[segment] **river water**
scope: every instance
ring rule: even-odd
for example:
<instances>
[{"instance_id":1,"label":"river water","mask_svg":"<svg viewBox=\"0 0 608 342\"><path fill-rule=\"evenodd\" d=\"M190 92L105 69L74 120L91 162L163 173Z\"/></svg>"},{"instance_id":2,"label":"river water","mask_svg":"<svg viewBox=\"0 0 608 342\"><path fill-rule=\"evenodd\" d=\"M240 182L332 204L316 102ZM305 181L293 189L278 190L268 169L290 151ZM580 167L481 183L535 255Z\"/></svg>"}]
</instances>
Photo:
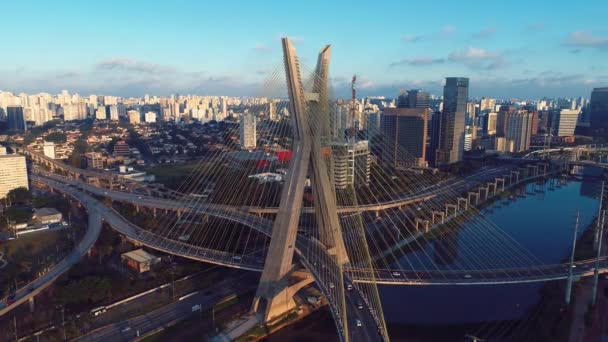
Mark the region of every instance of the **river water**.
<instances>
[{"instance_id":1,"label":"river water","mask_svg":"<svg viewBox=\"0 0 608 342\"><path fill-rule=\"evenodd\" d=\"M570 254L577 212L580 216L579 227L579 236L595 217L598 209L599 183L592 181L580 181L572 180L558 187L550 187L548 182L543 185L544 192L535 192L542 187L534 184L528 184L524 192L526 197L517 197L507 203L484 210L484 221L492 223L500 229L533 255L542 264L557 264ZM386 320L390 323L405 324L458 324L489 320L506 320L520 318L530 306L538 302L538 290L542 284L531 284L480 286L434 286L417 287L395 286L381 286L380 290ZM467 228L474 225L465 224L456 232L448 233L440 239L456 240L456 246L466 246L459 249L451 262L456 263L460 260L471 260L472 255L479 252L476 248L468 248L478 233L479 227ZM442 248L440 243L430 243L421 250L411 253L442 254L446 253L433 249ZM491 259L500 257L499 253L489 254L483 261L488 265L501 264L505 260ZM488 238L486 251L499 249L496 242Z\"/></svg>"}]
</instances>

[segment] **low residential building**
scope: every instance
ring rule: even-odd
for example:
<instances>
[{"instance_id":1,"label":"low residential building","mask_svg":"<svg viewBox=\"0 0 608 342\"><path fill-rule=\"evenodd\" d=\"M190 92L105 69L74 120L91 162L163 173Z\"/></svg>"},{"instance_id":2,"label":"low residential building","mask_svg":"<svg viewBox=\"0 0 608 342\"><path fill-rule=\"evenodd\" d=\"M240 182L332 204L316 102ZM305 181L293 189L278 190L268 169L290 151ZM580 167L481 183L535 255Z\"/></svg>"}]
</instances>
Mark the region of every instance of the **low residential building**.
<instances>
[{"instance_id":1,"label":"low residential building","mask_svg":"<svg viewBox=\"0 0 608 342\"><path fill-rule=\"evenodd\" d=\"M41 224L51 224L58 223L62 221L62 214L57 209L51 208L46 207L44 208L35 209L33 217L33 220Z\"/></svg>"},{"instance_id":2,"label":"low residential building","mask_svg":"<svg viewBox=\"0 0 608 342\"><path fill-rule=\"evenodd\" d=\"M161 262L161 258L149 253L142 249L138 249L122 254L121 257L121 261L131 268L139 273L143 273L151 270L151 267Z\"/></svg>"}]
</instances>

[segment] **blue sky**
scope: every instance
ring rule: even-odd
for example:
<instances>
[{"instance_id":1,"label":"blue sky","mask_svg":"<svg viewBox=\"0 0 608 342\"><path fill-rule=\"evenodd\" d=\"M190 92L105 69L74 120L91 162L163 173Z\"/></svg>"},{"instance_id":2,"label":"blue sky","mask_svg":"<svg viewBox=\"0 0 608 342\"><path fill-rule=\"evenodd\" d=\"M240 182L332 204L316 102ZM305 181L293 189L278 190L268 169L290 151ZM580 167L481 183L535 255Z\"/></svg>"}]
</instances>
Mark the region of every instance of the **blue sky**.
<instances>
[{"instance_id":1,"label":"blue sky","mask_svg":"<svg viewBox=\"0 0 608 342\"><path fill-rule=\"evenodd\" d=\"M196 1L192 0L154 1L127 0L81 1L34 1L22 0L3 3L3 52L0 56L0 89L17 92L58 91L65 89L83 94L95 93L131 96L181 94L238 95L262 95L267 91L263 85L281 65L282 57L279 36L290 36L295 41L302 63L312 70L319 49L325 44L332 44L331 72L336 94L345 97L352 73L358 75L360 95L379 95L394 96L400 88L421 88L440 95L443 79L447 76L465 76L471 79L471 96L486 96L523 99L544 96L589 96L592 87L608 86L608 24L605 17L608 12L608 1L595 0L567 1L554 0L466 1L356 1Z\"/></svg>"}]
</instances>

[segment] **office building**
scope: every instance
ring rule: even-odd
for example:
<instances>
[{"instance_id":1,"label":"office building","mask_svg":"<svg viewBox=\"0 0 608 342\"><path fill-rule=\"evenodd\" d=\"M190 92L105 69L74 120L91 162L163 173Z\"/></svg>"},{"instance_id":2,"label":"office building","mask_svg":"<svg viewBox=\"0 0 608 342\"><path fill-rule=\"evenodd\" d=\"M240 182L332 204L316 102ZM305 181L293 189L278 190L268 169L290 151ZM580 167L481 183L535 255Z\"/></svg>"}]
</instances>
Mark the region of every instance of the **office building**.
<instances>
[{"instance_id":1,"label":"office building","mask_svg":"<svg viewBox=\"0 0 608 342\"><path fill-rule=\"evenodd\" d=\"M248 150L255 149L257 144L256 137L256 117L252 114L247 113L242 116L240 128L240 137L241 147Z\"/></svg>"},{"instance_id":2,"label":"office building","mask_svg":"<svg viewBox=\"0 0 608 342\"><path fill-rule=\"evenodd\" d=\"M360 187L369 185L370 177L370 158L368 141L364 141L352 142L354 141L340 143L336 142L331 144L332 157L331 160L331 171L333 175L334 184L337 189L344 189L350 186Z\"/></svg>"},{"instance_id":3,"label":"office building","mask_svg":"<svg viewBox=\"0 0 608 342\"><path fill-rule=\"evenodd\" d=\"M56 151L54 142L46 141L45 141L43 145L43 152L45 156L49 158L54 159L56 158Z\"/></svg>"},{"instance_id":4,"label":"office building","mask_svg":"<svg viewBox=\"0 0 608 342\"><path fill-rule=\"evenodd\" d=\"M386 108L382 114L381 118L382 144L382 157L383 161L392 165L397 168L420 167L427 167L426 151L429 108Z\"/></svg>"},{"instance_id":5,"label":"office building","mask_svg":"<svg viewBox=\"0 0 608 342\"><path fill-rule=\"evenodd\" d=\"M402 90L399 95L397 101L397 108L428 108L430 105L430 96L428 93L415 89L407 91Z\"/></svg>"},{"instance_id":6,"label":"office building","mask_svg":"<svg viewBox=\"0 0 608 342\"><path fill-rule=\"evenodd\" d=\"M26 126L24 114L23 107L19 106L8 106L7 111L8 129L16 131L25 131Z\"/></svg>"},{"instance_id":7,"label":"office building","mask_svg":"<svg viewBox=\"0 0 608 342\"><path fill-rule=\"evenodd\" d=\"M599 136L608 136L608 87L604 87L602 88L594 88L592 92L590 101L589 105L590 119L590 130L592 135Z\"/></svg>"},{"instance_id":8,"label":"office building","mask_svg":"<svg viewBox=\"0 0 608 342\"><path fill-rule=\"evenodd\" d=\"M427 134L427 138L426 159L430 166L437 166L436 160L437 154L439 147L439 139L441 131L441 112L435 112L430 115Z\"/></svg>"},{"instance_id":9,"label":"office building","mask_svg":"<svg viewBox=\"0 0 608 342\"><path fill-rule=\"evenodd\" d=\"M9 191L21 187L29 189L26 162L25 157L17 154L11 154L7 155L0 155L0 198L5 198Z\"/></svg>"},{"instance_id":10,"label":"office building","mask_svg":"<svg viewBox=\"0 0 608 342\"><path fill-rule=\"evenodd\" d=\"M437 156L437 163L440 165L446 165L462 161L464 150L465 122L468 99L468 95L469 79L460 77L448 77L444 89L444 99L443 112L441 118L440 144Z\"/></svg>"},{"instance_id":11,"label":"office building","mask_svg":"<svg viewBox=\"0 0 608 342\"><path fill-rule=\"evenodd\" d=\"M505 136L506 142L510 146L505 147L505 151L518 153L528 150L530 146L531 133L532 127L532 114L524 110L520 111L517 111L505 114Z\"/></svg>"},{"instance_id":12,"label":"office building","mask_svg":"<svg viewBox=\"0 0 608 342\"><path fill-rule=\"evenodd\" d=\"M561 137L566 136L574 136L576 126L580 112L580 110L562 109L557 114L552 122L553 126L553 130L554 135Z\"/></svg>"},{"instance_id":13,"label":"office building","mask_svg":"<svg viewBox=\"0 0 608 342\"><path fill-rule=\"evenodd\" d=\"M141 113L137 110L129 110L127 113L129 119L129 123L133 124L137 124L141 123Z\"/></svg>"}]
</instances>

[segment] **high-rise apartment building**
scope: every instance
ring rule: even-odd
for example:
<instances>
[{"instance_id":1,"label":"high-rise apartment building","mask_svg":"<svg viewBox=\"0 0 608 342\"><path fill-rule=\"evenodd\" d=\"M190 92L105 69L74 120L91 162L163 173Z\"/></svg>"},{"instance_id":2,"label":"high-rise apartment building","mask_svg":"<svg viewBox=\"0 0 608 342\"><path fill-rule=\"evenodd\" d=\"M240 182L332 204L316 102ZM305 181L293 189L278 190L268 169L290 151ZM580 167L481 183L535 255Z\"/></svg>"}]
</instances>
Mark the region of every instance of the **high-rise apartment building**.
<instances>
[{"instance_id":1,"label":"high-rise apartment building","mask_svg":"<svg viewBox=\"0 0 608 342\"><path fill-rule=\"evenodd\" d=\"M156 112L150 111L145 113L145 122L148 123L156 123L157 117L157 116Z\"/></svg>"},{"instance_id":2,"label":"high-rise apartment building","mask_svg":"<svg viewBox=\"0 0 608 342\"><path fill-rule=\"evenodd\" d=\"M530 146L531 133L532 129L532 114L524 110L505 113L505 138L507 143L512 144L509 152L522 152L528 150Z\"/></svg>"},{"instance_id":3,"label":"high-rise apartment building","mask_svg":"<svg viewBox=\"0 0 608 342\"><path fill-rule=\"evenodd\" d=\"M467 107L468 97L469 79L461 77L448 77L444 89L444 99L443 112L441 118L441 130L439 140L440 145L437 156L437 163L440 165L446 165L458 162L463 160L464 148L465 122Z\"/></svg>"},{"instance_id":4,"label":"high-rise apartment building","mask_svg":"<svg viewBox=\"0 0 608 342\"><path fill-rule=\"evenodd\" d=\"M127 115L131 124L139 124L141 121L141 113L137 110L129 110L127 113Z\"/></svg>"},{"instance_id":5,"label":"high-rise apartment building","mask_svg":"<svg viewBox=\"0 0 608 342\"><path fill-rule=\"evenodd\" d=\"M397 168L418 167L427 167L426 152L429 108L386 108L381 116L382 148L382 160Z\"/></svg>"},{"instance_id":6,"label":"high-rise apartment building","mask_svg":"<svg viewBox=\"0 0 608 342\"><path fill-rule=\"evenodd\" d=\"M24 114L23 107L19 106L8 106L7 111L8 129L18 131L25 131L26 126Z\"/></svg>"},{"instance_id":7,"label":"high-rise apartment building","mask_svg":"<svg viewBox=\"0 0 608 342\"><path fill-rule=\"evenodd\" d=\"M561 136L574 136L576 126L580 112L579 110L562 109L552 122L553 126L553 130L554 135Z\"/></svg>"},{"instance_id":8,"label":"high-rise apartment building","mask_svg":"<svg viewBox=\"0 0 608 342\"><path fill-rule=\"evenodd\" d=\"M332 157L331 160L331 171L333 175L334 184L337 189L344 189L350 186L360 187L369 185L370 177L370 158L368 141L363 140L356 142L336 142L331 144Z\"/></svg>"},{"instance_id":9,"label":"high-rise apartment building","mask_svg":"<svg viewBox=\"0 0 608 342\"><path fill-rule=\"evenodd\" d=\"M256 148L257 141L256 132L256 118L253 114L247 113L242 116L240 128L240 137L241 147L248 150Z\"/></svg>"},{"instance_id":10,"label":"high-rise apartment building","mask_svg":"<svg viewBox=\"0 0 608 342\"><path fill-rule=\"evenodd\" d=\"M486 131L488 135L496 135L497 131L497 113L493 112L491 112L486 115Z\"/></svg>"},{"instance_id":11,"label":"high-rise apartment building","mask_svg":"<svg viewBox=\"0 0 608 342\"><path fill-rule=\"evenodd\" d=\"M602 88L594 88L592 92L590 101L589 105L590 119L590 130L592 135L601 136L608 136L608 87L604 87Z\"/></svg>"},{"instance_id":12,"label":"high-rise apartment building","mask_svg":"<svg viewBox=\"0 0 608 342\"><path fill-rule=\"evenodd\" d=\"M101 106L97 108L95 112L95 118L98 120L105 120L107 119L107 115L106 108Z\"/></svg>"},{"instance_id":13,"label":"high-rise apartment building","mask_svg":"<svg viewBox=\"0 0 608 342\"><path fill-rule=\"evenodd\" d=\"M0 155L0 198L5 198L9 191L21 187L29 189L25 156L11 154L9 155Z\"/></svg>"},{"instance_id":14,"label":"high-rise apartment building","mask_svg":"<svg viewBox=\"0 0 608 342\"><path fill-rule=\"evenodd\" d=\"M480 113L484 114L488 113L493 112L495 111L496 101L495 99L487 98L486 99L485 97L481 99L480 104Z\"/></svg>"}]
</instances>

